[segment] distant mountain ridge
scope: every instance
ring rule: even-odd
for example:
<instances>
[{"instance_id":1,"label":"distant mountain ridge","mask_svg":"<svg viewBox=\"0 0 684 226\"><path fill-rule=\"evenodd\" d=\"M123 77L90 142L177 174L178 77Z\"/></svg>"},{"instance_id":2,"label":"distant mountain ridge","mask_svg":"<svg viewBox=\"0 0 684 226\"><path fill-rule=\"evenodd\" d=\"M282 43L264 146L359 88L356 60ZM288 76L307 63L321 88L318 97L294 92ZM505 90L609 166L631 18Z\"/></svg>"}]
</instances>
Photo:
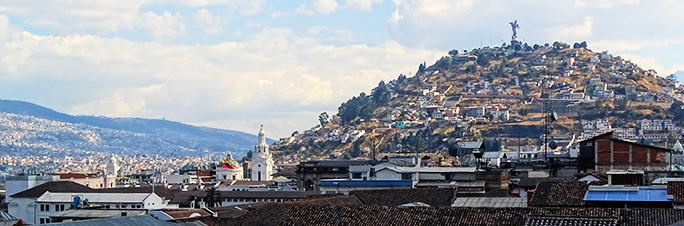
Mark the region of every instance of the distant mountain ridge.
<instances>
[{"instance_id":1,"label":"distant mountain ridge","mask_svg":"<svg viewBox=\"0 0 684 226\"><path fill-rule=\"evenodd\" d=\"M114 153L145 154L197 155L207 152L221 152L232 151L237 157L245 154L247 150L251 150L257 139L256 135L238 131L226 130L194 126L177 122L157 119L129 118L113 118L98 116L74 116L58 112L51 109L27 102L11 100L0 100L0 112L5 112L0 117L4 122L0 127L0 152L14 152L19 151L36 154L48 151L94 151ZM87 142L78 136L64 136L69 133L82 135L81 132L100 138L98 142ZM31 143L48 142L42 146L36 146ZM23 121L23 124L11 124L16 121ZM54 122L67 123L62 125Z\"/></svg>"}]
</instances>

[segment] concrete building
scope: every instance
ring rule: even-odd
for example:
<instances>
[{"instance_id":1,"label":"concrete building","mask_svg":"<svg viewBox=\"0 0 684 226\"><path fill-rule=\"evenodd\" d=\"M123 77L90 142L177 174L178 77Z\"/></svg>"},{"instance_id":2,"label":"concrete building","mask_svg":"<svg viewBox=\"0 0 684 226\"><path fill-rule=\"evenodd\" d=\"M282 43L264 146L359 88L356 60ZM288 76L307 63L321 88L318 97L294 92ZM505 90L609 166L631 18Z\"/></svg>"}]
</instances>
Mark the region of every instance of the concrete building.
<instances>
[{"instance_id":1,"label":"concrete building","mask_svg":"<svg viewBox=\"0 0 684 226\"><path fill-rule=\"evenodd\" d=\"M60 180L69 180L83 185L87 187L96 188L110 188L115 187L116 181L116 176L112 174L108 174L78 173L62 173L54 175L58 175Z\"/></svg>"}]
</instances>

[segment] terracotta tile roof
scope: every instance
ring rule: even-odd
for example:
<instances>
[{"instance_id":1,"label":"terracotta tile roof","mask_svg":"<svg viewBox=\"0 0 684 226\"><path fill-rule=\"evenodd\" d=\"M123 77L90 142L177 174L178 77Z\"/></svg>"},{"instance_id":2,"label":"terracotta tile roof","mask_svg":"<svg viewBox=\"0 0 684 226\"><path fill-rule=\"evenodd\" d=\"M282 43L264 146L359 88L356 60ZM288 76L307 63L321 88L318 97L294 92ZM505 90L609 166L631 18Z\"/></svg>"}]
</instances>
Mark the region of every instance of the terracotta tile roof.
<instances>
[{"instance_id":1,"label":"terracotta tile roof","mask_svg":"<svg viewBox=\"0 0 684 226\"><path fill-rule=\"evenodd\" d=\"M683 203L684 201L684 181L669 181L667 185L667 194L673 196L673 199L674 203Z\"/></svg>"},{"instance_id":2,"label":"terracotta tile roof","mask_svg":"<svg viewBox=\"0 0 684 226\"><path fill-rule=\"evenodd\" d=\"M321 194L319 192L311 191L295 191L297 192L289 191L220 191L220 197L225 198L272 198L295 199L302 199L306 198L311 195Z\"/></svg>"},{"instance_id":3,"label":"terracotta tile roof","mask_svg":"<svg viewBox=\"0 0 684 226\"><path fill-rule=\"evenodd\" d=\"M290 225L313 226L344 225L369 225L378 226L403 225L523 225L527 222L536 222L540 220L539 216L554 216L548 220L559 222L589 222L606 223L606 225L616 225L614 219L617 219L617 225L631 226L654 225L669 225L684 219L684 210L660 208L642 209L608 208L463 208L441 207L407 207L385 206L327 206L305 205L280 205L272 204L246 214L232 224L245 226L256 225L275 225L286 226Z\"/></svg>"},{"instance_id":4,"label":"terracotta tile roof","mask_svg":"<svg viewBox=\"0 0 684 226\"><path fill-rule=\"evenodd\" d=\"M531 206L547 206L545 207L555 206L562 207L560 206L572 207L570 206L581 207L585 205L583 199L590 185L594 185L599 183L588 183L580 181L567 180L569 181L559 181L555 182L551 181L544 181L539 183L536 188L533 196L529 204Z\"/></svg>"},{"instance_id":5,"label":"terracotta tile roof","mask_svg":"<svg viewBox=\"0 0 684 226\"><path fill-rule=\"evenodd\" d=\"M328 195L326 196L310 196L309 198L301 200L284 202L284 204L307 205L312 205L335 206L359 206L364 205L362 201L355 195Z\"/></svg>"},{"instance_id":6,"label":"terracotta tile roof","mask_svg":"<svg viewBox=\"0 0 684 226\"><path fill-rule=\"evenodd\" d=\"M167 209L161 211L163 212L175 219L190 218L191 215L195 214L199 214L199 216L212 216L207 211L200 209Z\"/></svg>"},{"instance_id":7,"label":"terracotta tile roof","mask_svg":"<svg viewBox=\"0 0 684 226\"><path fill-rule=\"evenodd\" d=\"M70 181L49 181L34 187L17 193L10 197L17 198L36 198L42 196L46 191L55 192L93 192L98 189L93 189L77 183Z\"/></svg>"},{"instance_id":8,"label":"terracotta tile roof","mask_svg":"<svg viewBox=\"0 0 684 226\"><path fill-rule=\"evenodd\" d=\"M371 190L354 190L348 194L357 196L365 205L396 206L409 203L420 202L436 207L441 206L451 206L456 198L457 190L452 188L418 188L414 189L393 189Z\"/></svg>"},{"instance_id":9,"label":"terracotta tile roof","mask_svg":"<svg viewBox=\"0 0 684 226\"><path fill-rule=\"evenodd\" d=\"M529 189L535 189L535 188L539 182L546 181L564 181L569 179L553 178L522 178L518 183L518 187Z\"/></svg>"},{"instance_id":10,"label":"terracotta tile roof","mask_svg":"<svg viewBox=\"0 0 684 226\"><path fill-rule=\"evenodd\" d=\"M547 226L570 225L585 225L608 226L618 226L618 219L615 217L585 217L563 216L528 216L528 217L524 225L527 226Z\"/></svg>"}]
</instances>

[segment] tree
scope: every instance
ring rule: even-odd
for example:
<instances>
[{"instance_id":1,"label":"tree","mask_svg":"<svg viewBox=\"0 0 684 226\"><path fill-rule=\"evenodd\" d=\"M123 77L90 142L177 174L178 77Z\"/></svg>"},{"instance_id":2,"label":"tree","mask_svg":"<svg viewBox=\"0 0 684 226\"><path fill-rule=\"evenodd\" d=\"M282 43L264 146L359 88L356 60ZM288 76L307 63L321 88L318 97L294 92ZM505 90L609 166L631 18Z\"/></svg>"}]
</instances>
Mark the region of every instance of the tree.
<instances>
[{"instance_id":1,"label":"tree","mask_svg":"<svg viewBox=\"0 0 684 226\"><path fill-rule=\"evenodd\" d=\"M483 54L482 54L477 57L477 64L484 67L489 66L490 63L488 58Z\"/></svg>"},{"instance_id":2,"label":"tree","mask_svg":"<svg viewBox=\"0 0 684 226\"><path fill-rule=\"evenodd\" d=\"M442 57L433 65L438 68L446 69L450 67L453 61L454 60L450 57Z\"/></svg>"},{"instance_id":3,"label":"tree","mask_svg":"<svg viewBox=\"0 0 684 226\"><path fill-rule=\"evenodd\" d=\"M673 82L677 83L678 81L675 74L671 74L667 76L666 79Z\"/></svg>"},{"instance_id":4,"label":"tree","mask_svg":"<svg viewBox=\"0 0 684 226\"><path fill-rule=\"evenodd\" d=\"M385 104L389 102L391 97L390 92L387 86L384 82L385 81L381 81L376 88L373 89L371 93L373 102L377 105L381 105Z\"/></svg>"},{"instance_id":5,"label":"tree","mask_svg":"<svg viewBox=\"0 0 684 226\"><path fill-rule=\"evenodd\" d=\"M319 121L322 127L323 126L324 126L330 122L330 119L328 114L326 113L328 112L322 112L319 116Z\"/></svg>"},{"instance_id":6,"label":"tree","mask_svg":"<svg viewBox=\"0 0 684 226\"><path fill-rule=\"evenodd\" d=\"M418 74L423 74L426 68L426 67L425 63L421 63L419 66L417 73Z\"/></svg>"},{"instance_id":7,"label":"tree","mask_svg":"<svg viewBox=\"0 0 684 226\"><path fill-rule=\"evenodd\" d=\"M397 79L396 82L397 80L397 84L402 84L406 81L407 77L405 75L401 74L400 74Z\"/></svg>"},{"instance_id":8,"label":"tree","mask_svg":"<svg viewBox=\"0 0 684 226\"><path fill-rule=\"evenodd\" d=\"M587 48L587 44L586 41L584 41L580 43L580 47L583 48L587 49L585 48Z\"/></svg>"},{"instance_id":9,"label":"tree","mask_svg":"<svg viewBox=\"0 0 684 226\"><path fill-rule=\"evenodd\" d=\"M534 44L533 47L534 50L537 50L543 46L537 45L539 44Z\"/></svg>"},{"instance_id":10,"label":"tree","mask_svg":"<svg viewBox=\"0 0 684 226\"><path fill-rule=\"evenodd\" d=\"M357 97L354 97L341 105L338 109L338 114L340 117L342 124L351 122L357 118L361 118L367 120L372 116L373 108L373 104L371 98L363 92Z\"/></svg>"},{"instance_id":11,"label":"tree","mask_svg":"<svg viewBox=\"0 0 684 226\"><path fill-rule=\"evenodd\" d=\"M242 159L243 162L247 161L251 161L253 157L253 151L249 150L251 151L248 151L247 153Z\"/></svg>"},{"instance_id":12,"label":"tree","mask_svg":"<svg viewBox=\"0 0 684 226\"><path fill-rule=\"evenodd\" d=\"M221 200L220 193L215 187L211 187L213 188L210 188L206 191L207 193L205 197L204 196L204 200L207 204L207 207L211 208L221 206Z\"/></svg>"},{"instance_id":13,"label":"tree","mask_svg":"<svg viewBox=\"0 0 684 226\"><path fill-rule=\"evenodd\" d=\"M458 54L459 53L458 50L454 49L452 50L451 50L447 53L452 57L456 57Z\"/></svg>"}]
</instances>

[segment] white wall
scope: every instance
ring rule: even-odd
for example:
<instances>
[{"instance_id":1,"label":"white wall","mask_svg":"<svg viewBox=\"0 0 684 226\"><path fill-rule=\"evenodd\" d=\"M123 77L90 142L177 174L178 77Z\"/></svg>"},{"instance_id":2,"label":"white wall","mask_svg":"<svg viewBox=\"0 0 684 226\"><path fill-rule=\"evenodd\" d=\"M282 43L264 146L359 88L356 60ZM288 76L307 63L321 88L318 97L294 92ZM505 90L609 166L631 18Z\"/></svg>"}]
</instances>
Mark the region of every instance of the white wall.
<instances>
[{"instance_id":1,"label":"white wall","mask_svg":"<svg viewBox=\"0 0 684 226\"><path fill-rule=\"evenodd\" d=\"M149 209L147 210L154 209L158 209L167 208L167 206L163 199L154 193L151 193L143 202L143 209Z\"/></svg>"},{"instance_id":2,"label":"white wall","mask_svg":"<svg viewBox=\"0 0 684 226\"><path fill-rule=\"evenodd\" d=\"M401 174L391 170L385 169L387 170L383 170L376 172L377 180L401 180Z\"/></svg>"},{"instance_id":3,"label":"white wall","mask_svg":"<svg viewBox=\"0 0 684 226\"><path fill-rule=\"evenodd\" d=\"M5 202L9 203L13 199L9 196L28 189L44 183L50 181L59 180L59 176L54 176L52 175L44 176L28 175L26 176L8 176L6 179L6 198Z\"/></svg>"},{"instance_id":4,"label":"white wall","mask_svg":"<svg viewBox=\"0 0 684 226\"><path fill-rule=\"evenodd\" d=\"M8 206L8 210L9 214L15 217L24 221L29 224L36 224L34 216L35 207L34 199L30 198L14 198Z\"/></svg>"}]
</instances>

